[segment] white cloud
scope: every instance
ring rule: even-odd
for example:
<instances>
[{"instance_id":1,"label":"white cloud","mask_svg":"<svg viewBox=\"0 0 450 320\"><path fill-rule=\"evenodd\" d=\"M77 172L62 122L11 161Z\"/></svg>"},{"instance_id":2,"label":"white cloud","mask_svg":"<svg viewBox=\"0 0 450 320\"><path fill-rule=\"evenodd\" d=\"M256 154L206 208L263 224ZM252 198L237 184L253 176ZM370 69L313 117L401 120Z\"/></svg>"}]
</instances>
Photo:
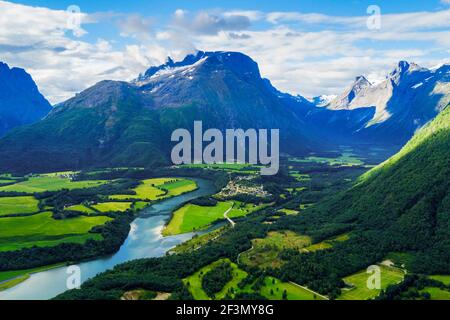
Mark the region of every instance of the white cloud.
<instances>
[{"instance_id":1,"label":"white cloud","mask_svg":"<svg viewBox=\"0 0 450 320\"><path fill-rule=\"evenodd\" d=\"M235 31L247 29L250 25L250 21L251 13L233 13L229 12L225 14L218 13L218 14L202 11L193 15L183 10L179 9L174 12L174 26L198 34L216 34L221 31Z\"/></svg>"},{"instance_id":2,"label":"white cloud","mask_svg":"<svg viewBox=\"0 0 450 320\"><path fill-rule=\"evenodd\" d=\"M153 23L152 19L145 18L138 14L133 14L127 16L119 21L119 28L122 36L131 37L135 37L142 40L149 40L151 36L150 32L150 28Z\"/></svg>"},{"instance_id":3,"label":"white cloud","mask_svg":"<svg viewBox=\"0 0 450 320\"><path fill-rule=\"evenodd\" d=\"M205 11L192 13L177 9L168 25L156 25L152 19L136 15L125 15L113 13L82 15L83 23L101 23L106 17L108 23L116 21L122 35L132 38L135 43L120 46L111 39L99 39L94 43L73 36L67 25L68 13L64 11L26 6L0 1L0 58L12 66L24 67L34 77L44 95L54 103L62 101L103 79L130 80L152 65L163 63L168 55L178 60L196 49L212 51L216 50L239 51L249 55L259 64L263 76L267 77L281 90L296 94L311 96L323 94L338 94L353 81L355 76L363 74L373 79L381 79L400 60L410 60L429 66L448 61L443 58L450 52L450 10L386 15L382 15L382 29L373 31L366 28L366 16L354 17L338 17L312 13L243 11ZM265 27L251 28L255 23L261 23ZM416 45L419 41L427 45Z\"/></svg>"}]
</instances>

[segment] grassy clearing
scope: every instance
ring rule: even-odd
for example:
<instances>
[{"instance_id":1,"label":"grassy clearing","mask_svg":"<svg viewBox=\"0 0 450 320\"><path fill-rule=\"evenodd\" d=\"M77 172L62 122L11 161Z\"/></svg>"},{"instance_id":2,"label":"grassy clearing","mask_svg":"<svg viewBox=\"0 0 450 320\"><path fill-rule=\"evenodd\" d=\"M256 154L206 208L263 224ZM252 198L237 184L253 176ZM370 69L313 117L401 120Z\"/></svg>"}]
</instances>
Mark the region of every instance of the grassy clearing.
<instances>
[{"instance_id":1,"label":"grassy clearing","mask_svg":"<svg viewBox=\"0 0 450 320\"><path fill-rule=\"evenodd\" d=\"M228 218L236 218L244 216L263 207L252 204L246 204L236 201L220 201L214 206L209 207L207 206L200 206L191 204L187 204L174 212L172 218L167 226L164 229L162 234L166 236L185 233L205 229L212 225L216 221L224 219L224 213L231 208L231 209L228 213Z\"/></svg>"},{"instance_id":2,"label":"grassy clearing","mask_svg":"<svg viewBox=\"0 0 450 320\"><path fill-rule=\"evenodd\" d=\"M142 180L142 184L132 190L137 193L134 195L116 195L110 196L110 200L118 200L137 199L145 201L153 201L163 199L169 197L176 196L188 192L195 190L197 187L195 181L185 179L165 178L155 178L151 179Z\"/></svg>"},{"instance_id":3,"label":"grassy clearing","mask_svg":"<svg viewBox=\"0 0 450 320\"><path fill-rule=\"evenodd\" d=\"M429 278L439 281L445 284L446 285L450 285L450 275L431 275L433 276L429 276Z\"/></svg>"},{"instance_id":4,"label":"grassy clearing","mask_svg":"<svg viewBox=\"0 0 450 320\"><path fill-rule=\"evenodd\" d=\"M381 289L369 289L367 285L367 281L372 274L367 272L365 269L353 275L347 277L343 279L345 283L352 287L349 289L344 289L341 294L339 298L341 300L366 300L374 298L378 296L382 290L386 289L390 285L400 283L403 279L405 274L401 269L389 267L380 264L381 276Z\"/></svg>"},{"instance_id":5,"label":"grassy clearing","mask_svg":"<svg viewBox=\"0 0 450 320\"><path fill-rule=\"evenodd\" d=\"M254 284L248 284L243 288L239 288L239 283L247 277L247 273L239 268L236 264L232 263L229 259L221 259L199 270L192 275L184 279L183 282L188 288L195 300L212 300L204 291L202 287L202 279L204 275L219 265L224 262L229 262L233 270L233 279L227 283L221 291L215 295L214 299L219 300L234 296L239 293L255 293L256 292L270 300L282 300L284 291L286 291L287 299L290 300L326 300L323 297L295 284L289 283L284 283L277 279L272 277L265 277L263 285L258 289L254 289Z\"/></svg>"},{"instance_id":6,"label":"grassy clearing","mask_svg":"<svg viewBox=\"0 0 450 320\"><path fill-rule=\"evenodd\" d=\"M421 293L428 292L431 296L430 300L450 300L450 291L443 290L439 288L435 287L425 287L424 289L419 292Z\"/></svg>"},{"instance_id":7,"label":"grassy clearing","mask_svg":"<svg viewBox=\"0 0 450 320\"><path fill-rule=\"evenodd\" d=\"M164 228L163 233L165 236L185 233L206 228L213 222L219 219L224 219L224 213L233 206L233 202L219 202L214 206L210 207L188 204L175 211L171 220L168 225Z\"/></svg>"},{"instance_id":8,"label":"grassy clearing","mask_svg":"<svg viewBox=\"0 0 450 320\"><path fill-rule=\"evenodd\" d=\"M300 286L296 285L292 283L284 283L277 279L272 277L266 277L264 280L264 286L260 290L260 294L270 300L283 300L283 292L286 291L287 300L326 300L319 295L312 292Z\"/></svg>"},{"instance_id":9,"label":"grassy clearing","mask_svg":"<svg viewBox=\"0 0 450 320\"><path fill-rule=\"evenodd\" d=\"M299 250L311 244L311 237L300 235L292 231L273 231L268 233L267 237L263 239L256 239L252 240L253 248L241 254L239 258L240 262L252 267L269 268L280 268L284 262L278 257L280 250L287 249L295 249Z\"/></svg>"},{"instance_id":10,"label":"grassy clearing","mask_svg":"<svg viewBox=\"0 0 450 320\"><path fill-rule=\"evenodd\" d=\"M83 243L88 239L101 240L101 234L88 233L95 226L103 224L113 219L104 216L88 217L82 216L70 219L58 220L52 219L52 212L45 212L36 215L20 217L9 217L0 219L0 251L6 251L17 250L34 246L53 246L62 243L70 242Z\"/></svg>"},{"instance_id":11,"label":"grassy clearing","mask_svg":"<svg viewBox=\"0 0 450 320\"><path fill-rule=\"evenodd\" d=\"M302 249L303 251L308 252L314 251L323 250L333 247L334 243L339 242L347 241L349 238L349 234L343 234L336 237L323 241L319 243L313 244Z\"/></svg>"},{"instance_id":12,"label":"grassy clearing","mask_svg":"<svg viewBox=\"0 0 450 320\"><path fill-rule=\"evenodd\" d=\"M63 189L75 189L88 188L98 186L107 183L107 181L100 180L80 181L73 181L69 178L60 176L56 174L52 175L48 174L46 175L42 175L30 177L28 180L16 183L11 185L0 187L0 191L24 192L27 193L37 193L47 191L55 191Z\"/></svg>"},{"instance_id":13,"label":"grassy clearing","mask_svg":"<svg viewBox=\"0 0 450 320\"><path fill-rule=\"evenodd\" d=\"M86 205L79 204L77 205L70 206L65 208L65 210L74 211L90 214L95 213L95 211L90 208L85 206Z\"/></svg>"},{"instance_id":14,"label":"grassy clearing","mask_svg":"<svg viewBox=\"0 0 450 320\"><path fill-rule=\"evenodd\" d=\"M222 227L205 234L193 237L192 239L186 242L180 244L170 251L178 254L183 253L192 252L196 250L219 237L224 231L227 227Z\"/></svg>"},{"instance_id":15,"label":"grassy clearing","mask_svg":"<svg viewBox=\"0 0 450 320\"><path fill-rule=\"evenodd\" d=\"M287 215L296 215L300 212L299 211L288 209L283 208L283 209L278 210L278 212L285 213Z\"/></svg>"},{"instance_id":16,"label":"grassy clearing","mask_svg":"<svg viewBox=\"0 0 450 320\"><path fill-rule=\"evenodd\" d=\"M0 216L12 214L24 214L35 213L39 211L38 204L40 202L31 196L24 196L22 197L0 197Z\"/></svg>"},{"instance_id":17,"label":"grassy clearing","mask_svg":"<svg viewBox=\"0 0 450 320\"><path fill-rule=\"evenodd\" d=\"M202 287L202 279L204 275L219 265L225 262L229 262L233 270L233 276L232 280L228 282L220 292L215 295L215 299L218 300L224 299L231 290L231 288L237 288L237 286L241 281L247 277L247 273L243 270L239 269L237 265L233 263L228 259L221 259L199 270L195 273L187 278L183 279L183 283L186 285L193 296L195 300L212 300L204 291Z\"/></svg>"},{"instance_id":18,"label":"grassy clearing","mask_svg":"<svg viewBox=\"0 0 450 320\"><path fill-rule=\"evenodd\" d=\"M60 267L65 264L56 264L54 265L46 266L35 268L23 270L19 270L9 271L0 272L0 291L2 291L13 287L28 279L30 276L32 274Z\"/></svg>"},{"instance_id":19,"label":"grassy clearing","mask_svg":"<svg viewBox=\"0 0 450 320\"><path fill-rule=\"evenodd\" d=\"M99 203L91 206L93 208L103 213L106 212L124 212L130 209L133 203L129 202L105 202L103 203Z\"/></svg>"},{"instance_id":20,"label":"grassy clearing","mask_svg":"<svg viewBox=\"0 0 450 320\"><path fill-rule=\"evenodd\" d=\"M311 179L310 175L308 174L302 174L298 171L289 171L289 175L294 178L297 180L295 181L301 182L310 181Z\"/></svg>"}]
</instances>

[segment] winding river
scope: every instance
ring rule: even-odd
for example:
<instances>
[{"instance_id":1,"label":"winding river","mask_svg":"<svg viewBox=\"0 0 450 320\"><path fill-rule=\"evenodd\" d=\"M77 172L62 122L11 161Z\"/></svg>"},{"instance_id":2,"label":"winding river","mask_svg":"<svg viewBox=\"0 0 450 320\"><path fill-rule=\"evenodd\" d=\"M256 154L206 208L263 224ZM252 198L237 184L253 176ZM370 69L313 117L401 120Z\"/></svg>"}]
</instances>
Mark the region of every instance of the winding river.
<instances>
[{"instance_id":1,"label":"winding river","mask_svg":"<svg viewBox=\"0 0 450 320\"><path fill-rule=\"evenodd\" d=\"M102 272L112 268L116 265L130 260L143 258L158 257L165 255L167 251L175 246L192 238L195 233L191 233L166 237L162 237L161 232L172 211L181 204L195 198L214 193L214 186L211 181L200 179L195 179L199 188L195 191L159 202L141 211L139 217L132 222L130 233L118 252L108 257L105 257L78 264L81 270L81 281L83 282ZM30 275L29 279L14 287L4 291L0 292L0 300L43 300L52 298L61 293L67 290L66 284L68 276L67 271L67 267L62 267Z\"/></svg>"}]
</instances>

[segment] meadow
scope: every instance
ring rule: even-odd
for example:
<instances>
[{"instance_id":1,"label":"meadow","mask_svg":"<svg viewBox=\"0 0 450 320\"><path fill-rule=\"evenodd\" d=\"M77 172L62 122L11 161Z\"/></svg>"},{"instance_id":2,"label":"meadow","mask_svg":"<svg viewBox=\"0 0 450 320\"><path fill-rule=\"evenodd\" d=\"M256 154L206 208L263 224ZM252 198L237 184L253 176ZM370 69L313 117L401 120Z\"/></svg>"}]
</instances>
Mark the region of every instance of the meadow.
<instances>
[{"instance_id":1,"label":"meadow","mask_svg":"<svg viewBox=\"0 0 450 320\"><path fill-rule=\"evenodd\" d=\"M106 212L124 212L130 209L131 209L132 203L130 202L106 202L102 203L99 203L91 206L96 210L103 213Z\"/></svg>"},{"instance_id":2,"label":"meadow","mask_svg":"<svg viewBox=\"0 0 450 320\"><path fill-rule=\"evenodd\" d=\"M20 197L0 197L0 216L3 216L13 214L27 214L40 212L38 207L39 201L34 198L35 197L29 196L22 196Z\"/></svg>"},{"instance_id":3,"label":"meadow","mask_svg":"<svg viewBox=\"0 0 450 320\"><path fill-rule=\"evenodd\" d=\"M422 293L426 292L430 294L430 300L450 300L450 291L443 290L439 288L435 287L425 287L424 289L419 292Z\"/></svg>"},{"instance_id":4,"label":"meadow","mask_svg":"<svg viewBox=\"0 0 450 320\"><path fill-rule=\"evenodd\" d=\"M264 286L260 290L260 294L270 300L283 300L283 292L286 291L286 300L327 300L323 296L308 290L305 288L295 284L291 283L282 282L278 279L271 277L266 277L264 280Z\"/></svg>"},{"instance_id":5,"label":"meadow","mask_svg":"<svg viewBox=\"0 0 450 320\"><path fill-rule=\"evenodd\" d=\"M249 250L243 253L239 256L239 261L244 264L252 267L269 268L279 268L284 262L278 257L280 250L287 249L294 249L299 250L310 245L311 243L311 237L300 235L292 231L273 231L268 233L266 237L262 239L256 239L252 240L252 249Z\"/></svg>"},{"instance_id":6,"label":"meadow","mask_svg":"<svg viewBox=\"0 0 450 320\"><path fill-rule=\"evenodd\" d=\"M108 181L99 180L79 181L73 181L67 177L54 174L52 175L48 174L46 175L41 175L35 176L28 178L28 180L19 182L11 185L0 187L0 192L21 192L30 194L48 191L55 191L65 189L75 189L88 188L98 186L107 183Z\"/></svg>"},{"instance_id":7,"label":"meadow","mask_svg":"<svg viewBox=\"0 0 450 320\"><path fill-rule=\"evenodd\" d=\"M402 281L405 275L404 271L400 269L386 266L380 264L381 274L381 289L369 289L367 285L367 281L371 274L367 273L365 269L357 273L344 278L343 281L351 287L348 289L343 289L341 295L337 298L340 300L365 300L372 299L378 296L382 290L386 289L389 285L396 284Z\"/></svg>"},{"instance_id":8,"label":"meadow","mask_svg":"<svg viewBox=\"0 0 450 320\"><path fill-rule=\"evenodd\" d=\"M265 277L261 285L256 287L254 283L247 284L243 287L239 287L240 282L244 280L249 275L245 271L241 269L234 263L227 259L221 259L199 270L192 275L184 279L183 282L185 284L195 300L210 300L213 298L216 300L224 299L235 296L240 293L257 293L270 300L283 300L283 294L285 291L287 300L325 300L326 298L307 289L292 283L288 283L282 282L278 279L271 277ZM233 277L222 289L222 290L213 297L208 296L202 288L202 279L205 274L224 262L231 264Z\"/></svg>"},{"instance_id":9,"label":"meadow","mask_svg":"<svg viewBox=\"0 0 450 320\"><path fill-rule=\"evenodd\" d=\"M154 201L163 199L168 197L177 196L184 193L192 191L197 189L197 185L195 181L190 180L186 179L164 178L155 178L151 179L142 180L140 185L132 190L137 194L133 195L113 195L109 197L112 200L120 200L137 199L145 201Z\"/></svg>"},{"instance_id":10,"label":"meadow","mask_svg":"<svg viewBox=\"0 0 450 320\"><path fill-rule=\"evenodd\" d=\"M195 273L187 278L183 279L183 282L188 288L195 300L212 300L204 291L202 287L202 279L204 275L213 269L217 266L224 262L230 263L232 269L233 279L224 286L220 292L215 295L215 299L220 300L225 298L230 291L231 288L235 289L240 282L247 277L247 273L243 270L239 269L237 265L233 263L228 259L221 259L199 270Z\"/></svg>"},{"instance_id":11,"label":"meadow","mask_svg":"<svg viewBox=\"0 0 450 320\"><path fill-rule=\"evenodd\" d=\"M224 219L224 213L231 209L227 215L230 218L236 218L244 216L259 209L262 207L252 204L244 204L238 201L220 201L214 206L202 206L191 204L187 204L175 211L170 221L163 231L164 236L179 234L195 231L202 230L209 227L216 221Z\"/></svg>"},{"instance_id":12,"label":"meadow","mask_svg":"<svg viewBox=\"0 0 450 320\"><path fill-rule=\"evenodd\" d=\"M78 243L83 243L89 239L101 240L101 234L88 233L93 227L104 224L112 219L104 216L88 217L82 216L74 218L61 220L52 219L52 212L42 212L44 213L21 217L11 217L1 218L0 222L0 251L11 251L34 246L54 246L58 244L67 242Z\"/></svg>"}]
</instances>

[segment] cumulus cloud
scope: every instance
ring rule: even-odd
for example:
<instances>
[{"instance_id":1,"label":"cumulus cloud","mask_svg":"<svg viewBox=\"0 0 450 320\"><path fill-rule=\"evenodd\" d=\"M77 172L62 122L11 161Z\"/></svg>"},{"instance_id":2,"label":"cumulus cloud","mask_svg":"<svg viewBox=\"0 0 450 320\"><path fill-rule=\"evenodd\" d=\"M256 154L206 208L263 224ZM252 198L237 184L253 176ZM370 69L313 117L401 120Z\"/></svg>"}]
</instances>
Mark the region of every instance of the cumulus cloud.
<instances>
[{"instance_id":1,"label":"cumulus cloud","mask_svg":"<svg viewBox=\"0 0 450 320\"><path fill-rule=\"evenodd\" d=\"M121 36L130 37L135 37L141 40L149 40L151 36L150 29L153 23L152 19L148 18L145 18L138 14L133 14L127 16L119 21L118 23L121 34Z\"/></svg>"},{"instance_id":2,"label":"cumulus cloud","mask_svg":"<svg viewBox=\"0 0 450 320\"><path fill-rule=\"evenodd\" d=\"M202 11L194 15L181 9L177 9L174 15L174 25L185 30L198 34L204 34L213 35L218 33L221 31L237 31L247 29L250 25L250 16L240 13L215 14Z\"/></svg>"},{"instance_id":3,"label":"cumulus cloud","mask_svg":"<svg viewBox=\"0 0 450 320\"><path fill-rule=\"evenodd\" d=\"M425 66L431 66L444 62L450 51L450 10L382 15L382 28L374 31L366 27L367 16L351 17L330 16L316 13L305 14L297 12L226 11L190 12L178 9L167 24L157 24L150 18L132 14L106 13L82 14L82 30L85 23L115 22L122 36L129 37L123 45L118 45L117 38L88 41L83 37L74 37L67 25L68 12L21 5L0 1L2 16L0 23L0 58L11 65L26 68L33 76L44 95L54 103L62 101L102 79L131 80L150 66L165 62L168 55L178 60L197 49L206 50L239 51L249 55L259 64L263 76L268 77L281 91L308 96L323 94L338 94L353 81L355 76L363 74L374 80L380 79L395 66L398 60L412 60ZM255 23L260 23L257 29L252 27Z\"/></svg>"}]
</instances>

